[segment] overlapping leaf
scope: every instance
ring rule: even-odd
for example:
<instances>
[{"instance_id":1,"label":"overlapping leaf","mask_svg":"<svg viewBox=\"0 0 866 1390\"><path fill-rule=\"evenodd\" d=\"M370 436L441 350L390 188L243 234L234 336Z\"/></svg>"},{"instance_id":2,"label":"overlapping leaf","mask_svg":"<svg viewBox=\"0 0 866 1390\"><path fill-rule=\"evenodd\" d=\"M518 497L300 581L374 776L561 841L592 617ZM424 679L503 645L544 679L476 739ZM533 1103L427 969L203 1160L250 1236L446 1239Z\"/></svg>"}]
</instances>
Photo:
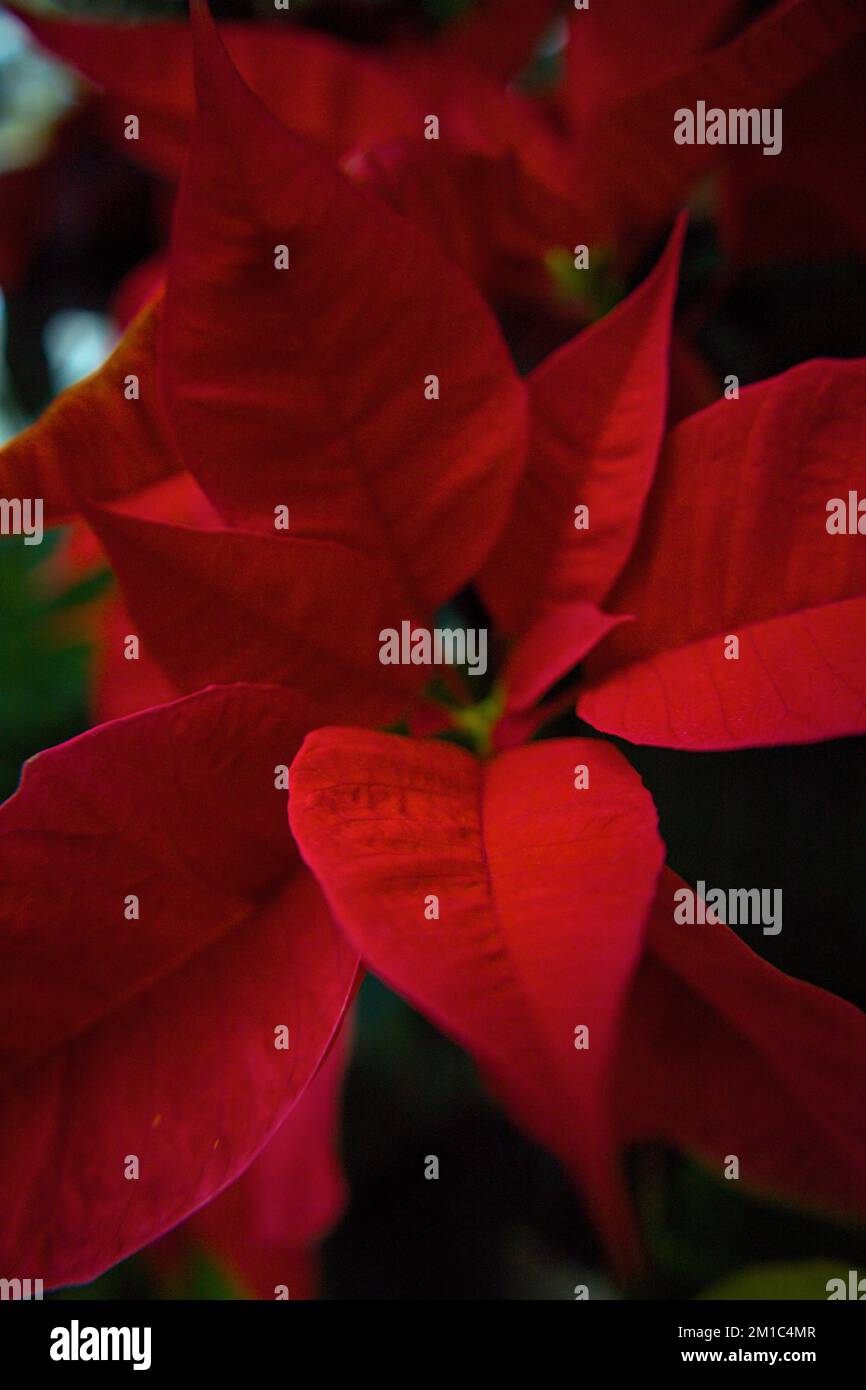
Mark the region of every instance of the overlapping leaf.
<instances>
[{"instance_id":1,"label":"overlapping leaf","mask_svg":"<svg viewBox=\"0 0 866 1390\"><path fill-rule=\"evenodd\" d=\"M157 301L143 310L101 369L61 394L36 424L16 435L0 453L0 490L4 496L43 498L45 526L59 524L77 513L81 491L103 502L137 493L182 469L161 407L155 368L155 347L161 302Z\"/></svg>"},{"instance_id":2,"label":"overlapping leaf","mask_svg":"<svg viewBox=\"0 0 866 1390\"><path fill-rule=\"evenodd\" d=\"M337 157L352 146L419 130L425 113L409 82L376 58L366 56L325 36L286 23L261 24L229 23L219 26L229 50L245 80L275 114L300 135ZM106 127L127 154L174 179L181 173L195 116L195 100L191 35L187 23L108 24L78 23L27 16L25 20L39 42L102 89ZM124 117L130 112L139 116L138 140L124 139Z\"/></svg>"},{"instance_id":3,"label":"overlapping leaf","mask_svg":"<svg viewBox=\"0 0 866 1390\"><path fill-rule=\"evenodd\" d=\"M680 108L694 109L700 99L709 108L772 108L866 28L866 6L862 0L781 0L722 47L687 59L677 70L662 74L643 88L603 105L582 131L578 155L585 177L603 205L605 219L635 242L643 231L664 223L687 190L704 173L738 151L707 144L676 145L673 140L674 114Z\"/></svg>"},{"instance_id":4,"label":"overlapping leaf","mask_svg":"<svg viewBox=\"0 0 866 1390\"><path fill-rule=\"evenodd\" d=\"M577 706L582 716L600 728L635 741L687 748L723 748L806 741L855 733L866 727L866 553L861 534L830 534L828 504L835 497L847 503L866 474L862 425L866 364L816 360L744 391L738 400L723 400L678 424L669 437L647 507L639 543L606 604L613 612L637 613L637 621L618 626L586 663L588 685ZM725 637L738 637L739 659L725 657Z\"/></svg>"},{"instance_id":5,"label":"overlapping leaf","mask_svg":"<svg viewBox=\"0 0 866 1390\"><path fill-rule=\"evenodd\" d=\"M432 244L305 149L261 107L233 70L209 18L197 8L199 119L174 232L164 331L164 378L170 417L186 462L222 513L235 524L273 530L275 506L290 506L292 540L327 542L347 553L345 587L352 586L352 556L390 562L394 569L393 601L423 612L434 609L469 579L496 539L515 484L524 448L524 393L493 321L470 284L442 260ZM439 377L440 399L424 396L429 375ZM286 246L290 268L275 269L274 250Z\"/></svg>"},{"instance_id":6,"label":"overlapping leaf","mask_svg":"<svg viewBox=\"0 0 866 1390\"><path fill-rule=\"evenodd\" d=\"M32 760L18 793L0 809L2 999L0 1172L6 1198L1 1263L12 1274L30 1272L50 1285L87 1280L180 1220L238 1176L274 1131L316 1070L339 1021L356 974L356 957L333 926L316 885L296 855L285 827L285 793L275 789L276 765L287 764L311 720L308 708L288 691L235 686L211 691L101 727ZM289 1028L289 1048L276 1048L276 1028Z\"/></svg>"},{"instance_id":7,"label":"overlapping leaf","mask_svg":"<svg viewBox=\"0 0 866 1390\"><path fill-rule=\"evenodd\" d=\"M590 1198L591 1215L623 1269L638 1259L637 1239L616 1162L608 1093L620 1004L641 950L641 938L663 853L650 797L618 752L601 742L550 742L512 750L485 766L455 747L342 730L320 730L307 741L292 770L291 821L296 838L342 926L372 967L472 1052L520 1123L560 1156ZM589 789L575 790L575 767L589 767ZM579 1051L574 1037L579 1026L589 1028L589 1047ZM438 920L424 915L432 893L438 900Z\"/></svg>"},{"instance_id":8,"label":"overlapping leaf","mask_svg":"<svg viewBox=\"0 0 866 1390\"><path fill-rule=\"evenodd\" d=\"M685 223L680 221L662 260L646 281L608 316L572 340L544 363L528 378L532 417L528 466L520 482L508 523L480 579L481 592L502 629L523 639L513 656L509 680L521 705L539 694L578 661L608 626L597 610L634 546L645 498L651 484L666 424L671 323ZM577 527L576 507L587 507L588 526ZM539 665L540 644L548 655Z\"/></svg>"},{"instance_id":9,"label":"overlapping leaf","mask_svg":"<svg viewBox=\"0 0 866 1390\"><path fill-rule=\"evenodd\" d=\"M732 1154L739 1159L739 1176L744 1185L837 1214L866 1214L866 1126L861 1101L865 1085L866 1020L859 1010L827 992L782 974L745 945L731 929L717 922L691 926L674 923L675 893L685 885L667 869L660 880L656 904L647 927L646 950L634 982L622 1025L616 1101L621 1134L631 1140L661 1140L692 1152L721 1174Z\"/></svg>"},{"instance_id":10,"label":"overlapping leaf","mask_svg":"<svg viewBox=\"0 0 866 1390\"><path fill-rule=\"evenodd\" d=\"M452 749L343 730L319 730L306 741L294 766L290 815L295 835L342 926L374 968L473 1053L520 1124L558 1155L589 1197L592 1217L624 1269L638 1256L616 1157L629 1142L660 1139L696 1154L719 1170L736 1153L747 1185L838 1211L863 1212L866 1134L859 1101L862 1088L837 1061L862 1057L866 1021L854 1007L772 969L723 925L681 926L673 920L680 878L666 870L656 883L661 853L651 802L632 771L612 748L594 741L549 741L508 752L485 767ZM575 790L573 771L581 764L589 770L589 786ZM588 1049L576 1048L575 1033L580 1024L588 1026ZM437 896L439 918L429 919L430 893Z\"/></svg>"}]
</instances>

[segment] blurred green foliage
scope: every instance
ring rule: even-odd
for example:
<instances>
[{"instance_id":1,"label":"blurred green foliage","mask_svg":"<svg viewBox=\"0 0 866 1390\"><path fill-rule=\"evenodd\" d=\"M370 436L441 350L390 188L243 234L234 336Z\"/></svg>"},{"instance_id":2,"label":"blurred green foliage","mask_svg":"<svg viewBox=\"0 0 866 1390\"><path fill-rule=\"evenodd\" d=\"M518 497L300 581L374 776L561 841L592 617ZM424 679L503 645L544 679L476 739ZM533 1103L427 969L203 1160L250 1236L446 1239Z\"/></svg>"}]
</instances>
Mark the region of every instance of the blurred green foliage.
<instances>
[{"instance_id":1,"label":"blurred green foliage","mask_svg":"<svg viewBox=\"0 0 866 1390\"><path fill-rule=\"evenodd\" d=\"M7 797L16 787L22 762L35 752L68 738L87 727L87 681L90 653L87 643L64 634L63 615L91 602L107 586L108 574L102 574L54 594L46 584L44 569L61 538L59 532L48 533L40 546L25 546L21 537L0 537L0 799Z\"/></svg>"},{"instance_id":2,"label":"blurred green foliage","mask_svg":"<svg viewBox=\"0 0 866 1390\"><path fill-rule=\"evenodd\" d=\"M866 1225L840 1221L817 1211L793 1206L749 1189L742 1180L727 1180L681 1154L645 1148L632 1155L633 1185L653 1267L649 1280L633 1291L635 1296L658 1298L788 1298L786 1271L826 1261L834 1266L811 1296L801 1292L800 1297L826 1298L824 1284L829 1277L866 1262ZM739 1273L743 1276L743 1292L729 1294L716 1291L736 1282Z\"/></svg>"},{"instance_id":3,"label":"blurred green foliage","mask_svg":"<svg viewBox=\"0 0 866 1390\"><path fill-rule=\"evenodd\" d=\"M816 1260L777 1264L761 1265L742 1270L705 1290L699 1297L706 1300L744 1300L748 1301L778 1299L786 1301L808 1301L825 1300L827 1296L826 1287L829 1280L844 1273L838 1262Z\"/></svg>"},{"instance_id":4,"label":"blurred green foliage","mask_svg":"<svg viewBox=\"0 0 866 1390\"><path fill-rule=\"evenodd\" d=\"M177 1301L221 1301L242 1299L247 1296L244 1290L220 1264L205 1250L199 1249L190 1253L172 1273L161 1273L149 1260L147 1255L138 1255L122 1262L88 1285L59 1291L48 1296L59 1301L138 1301L164 1300Z\"/></svg>"}]
</instances>

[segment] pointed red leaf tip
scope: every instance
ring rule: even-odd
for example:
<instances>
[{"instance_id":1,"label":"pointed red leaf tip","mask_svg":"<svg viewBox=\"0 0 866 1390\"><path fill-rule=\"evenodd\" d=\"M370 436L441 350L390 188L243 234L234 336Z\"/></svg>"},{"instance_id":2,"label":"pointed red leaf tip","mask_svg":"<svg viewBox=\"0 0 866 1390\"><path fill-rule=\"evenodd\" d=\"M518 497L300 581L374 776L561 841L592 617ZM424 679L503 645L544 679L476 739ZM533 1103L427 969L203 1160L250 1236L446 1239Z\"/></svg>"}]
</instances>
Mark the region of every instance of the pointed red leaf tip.
<instances>
[{"instance_id":1,"label":"pointed red leaf tip","mask_svg":"<svg viewBox=\"0 0 866 1390\"><path fill-rule=\"evenodd\" d=\"M222 514L234 523L273 532L275 505L289 505L292 536L342 546L347 557L345 585L351 588L355 559L389 568L388 596L393 606L414 600L415 612L432 611L474 574L496 538L512 496L525 448L525 393L491 315L471 284L445 261L426 237L308 150L260 105L233 68L206 10L197 4L194 17L199 117L175 224L164 333L166 397L182 455Z\"/></svg>"},{"instance_id":2,"label":"pointed red leaf tip","mask_svg":"<svg viewBox=\"0 0 866 1390\"><path fill-rule=\"evenodd\" d=\"M608 315L551 356L529 378L531 426L528 466L519 484L508 523L480 578L479 589L499 625L518 639L506 678L515 707L537 697L583 657L614 621L597 610L633 547L663 439L667 409L671 324L687 217L679 216L665 252L652 274Z\"/></svg>"},{"instance_id":3,"label":"pointed red leaf tip","mask_svg":"<svg viewBox=\"0 0 866 1390\"><path fill-rule=\"evenodd\" d=\"M0 810L0 1109L0 1184L6 1196L0 1243L0 1266L11 1275L31 1271L51 1286L89 1280L188 1215L241 1173L283 1119L316 1070L339 1023L356 974L357 957L336 931L316 885L298 858L286 829L285 793L277 789L276 768L288 764L311 719L304 703L288 691L252 687L218 688L96 729L32 759L18 791ZM276 1047L278 1027L288 1027L288 1048Z\"/></svg>"},{"instance_id":4,"label":"pointed red leaf tip","mask_svg":"<svg viewBox=\"0 0 866 1390\"><path fill-rule=\"evenodd\" d=\"M579 663L618 624L629 620L626 615L615 617L603 612L592 603L577 601L571 604L563 603L536 619L515 645L508 657L503 674L506 691L505 717L531 711L561 677Z\"/></svg>"},{"instance_id":5,"label":"pointed red leaf tip","mask_svg":"<svg viewBox=\"0 0 866 1390\"><path fill-rule=\"evenodd\" d=\"M674 113L703 99L709 107L732 108L773 107L866 27L866 9L861 0L785 0L769 9L723 46L687 59L676 72L667 71L641 89L604 104L581 133L578 152L586 184L594 190L599 211L609 226L626 229L649 228L663 223L689 187L709 169L738 156L738 149L704 144L678 145L674 143Z\"/></svg>"},{"instance_id":6,"label":"pointed red leaf tip","mask_svg":"<svg viewBox=\"0 0 866 1390\"><path fill-rule=\"evenodd\" d=\"M685 885L674 873L664 871L647 933L646 951L632 986L622 1029L616 1101L623 1139L665 1141L695 1154L720 1175L730 1154L739 1157L741 1181L748 1187L799 1200L838 1214L866 1214L866 1121L862 1101L866 1080L866 1019L859 1010L827 992L782 974L750 949L723 924L679 925L674 922L675 893Z\"/></svg>"},{"instance_id":7,"label":"pointed red leaf tip","mask_svg":"<svg viewBox=\"0 0 866 1390\"><path fill-rule=\"evenodd\" d=\"M632 741L689 749L721 749L828 739L866 730L866 539L852 525L851 495L863 497L866 474L866 361L812 361L718 403L680 423L669 436L648 503L640 541L606 605L615 612L637 613L637 621L617 627L586 660L587 685L578 701L578 714L600 729ZM831 534L834 498L842 509L847 533Z\"/></svg>"},{"instance_id":8,"label":"pointed red leaf tip","mask_svg":"<svg viewBox=\"0 0 866 1390\"><path fill-rule=\"evenodd\" d=\"M194 112L191 56L188 27L185 23L121 23L101 24L49 18L21 12L18 16L42 48L73 68L100 90L99 113L106 134L130 157L163 177L176 178L182 165ZM124 137L124 116L131 111L139 115L139 138L131 142Z\"/></svg>"},{"instance_id":9,"label":"pointed red leaf tip","mask_svg":"<svg viewBox=\"0 0 866 1390\"><path fill-rule=\"evenodd\" d=\"M38 497L44 500L44 518L47 525L64 523L79 510L81 490L103 501L129 495L179 471L181 465L159 403L155 367L155 345L160 306L157 300L142 311L100 370L63 392L36 423L15 436L0 452L0 495Z\"/></svg>"},{"instance_id":10,"label":"pointed red leaf tip","mask_svg":"<svg viewBox=\"0 0 866 1390\"><path fill-rule=\"evenodd\" d=\"M587 1196L594 1222L622 1270L632 1269L639 1260L638 1242L614 1147L609 1097L610 1071L622 999L641 949L642 934L663 856L653 804L637 776L614 748L600 741L550 741L508 751L486 765L447 744L415 742L387 735L328 728L310 735L293 765L290 816L295 837L343 929L373 969L473 1054L518 1122L559 1156ZM589 1028L589 1048L578 1048L578 1029Z\"/></svg>"}]
</instances>

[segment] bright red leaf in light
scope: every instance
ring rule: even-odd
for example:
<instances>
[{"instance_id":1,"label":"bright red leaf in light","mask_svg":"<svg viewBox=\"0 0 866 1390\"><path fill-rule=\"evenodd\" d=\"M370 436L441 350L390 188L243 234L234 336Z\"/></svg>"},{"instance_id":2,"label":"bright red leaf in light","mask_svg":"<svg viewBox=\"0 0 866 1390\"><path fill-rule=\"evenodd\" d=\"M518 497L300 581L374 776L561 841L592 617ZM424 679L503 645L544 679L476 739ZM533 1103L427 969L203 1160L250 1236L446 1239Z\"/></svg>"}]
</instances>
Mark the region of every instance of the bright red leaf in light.
<instances>
[{"instance_id":1,"label":"bright red leaf in light","mask_svg":"<svg viewBox=\"0 0 866 1390\"><path fill-rule=\"evenodd\" d=\"M866 466L862 421L866 363L817 361L745 390L739 400L722 400L679 424L669 436L644 516L640 541L606 604L614 611L637 613L637 622L621 625L587 662L587 688L578 701L580 714L596 726L635 741L689 748L729 748L839 737L866 728L866 554L860 534L829 534L827 503L844 497ZM725 637L739 636L739 660L724 660Z\"/></svg>"}]
</instances>

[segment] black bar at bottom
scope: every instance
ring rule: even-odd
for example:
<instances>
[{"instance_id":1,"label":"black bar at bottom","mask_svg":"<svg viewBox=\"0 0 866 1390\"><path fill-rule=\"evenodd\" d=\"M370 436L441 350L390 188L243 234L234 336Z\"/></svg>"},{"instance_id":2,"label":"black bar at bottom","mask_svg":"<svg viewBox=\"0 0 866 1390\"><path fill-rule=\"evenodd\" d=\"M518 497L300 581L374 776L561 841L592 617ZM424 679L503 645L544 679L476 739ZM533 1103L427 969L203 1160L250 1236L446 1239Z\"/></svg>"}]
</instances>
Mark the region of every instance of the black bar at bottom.
<instances>
[{"instance_id":1,"label":"black bar at bottom","mask_svg":"<svg viewBox=\"0 0 866 1390\"><path fill-rule=\"evenodd\" d=\"M399 1361L402 1378L429 1377L438 1363L451 1376L460 1361L484 1365L486 1374L523 1344L537 1362L536 1383L558 1364L552 1358L564 1355L575 1372L664 1371L674 1367L761 1365L768 1369L798 1365L827 1373L859 1364L863 1345L864 1311L844 1302L575 1302L566 1309L517 1313L510 1303L502 1323L490 1304L472 1303L455 1315L415 1303L364 1306L361 1325L349 1315L350 1336L340 1340L347 1313L339 1304L287 1302L112 1302L49 1300L0 1304L0 1379L23 1386L30 1374L48 1374L55 1380L99 1377L104 1370L156 1380L188 1372L221 1377L295 1374L310 1361L331 1375L340 1356L358 1373L378 1376ZM410 1364L413 1346L419 1365Z\"/></svg>"}]
</instances>

